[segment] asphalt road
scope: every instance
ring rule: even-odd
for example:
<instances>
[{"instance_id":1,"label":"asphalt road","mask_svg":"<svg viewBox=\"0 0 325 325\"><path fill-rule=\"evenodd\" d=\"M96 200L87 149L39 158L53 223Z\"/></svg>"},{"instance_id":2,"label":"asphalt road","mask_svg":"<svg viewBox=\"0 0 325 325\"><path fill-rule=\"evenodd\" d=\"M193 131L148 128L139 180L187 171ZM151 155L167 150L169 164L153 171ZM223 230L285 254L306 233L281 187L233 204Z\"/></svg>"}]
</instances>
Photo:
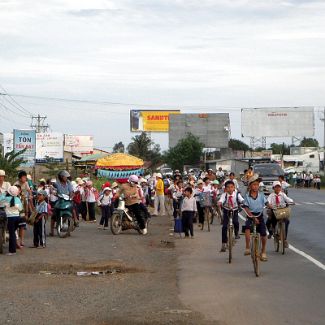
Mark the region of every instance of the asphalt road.
<instances>
[{"instance_id":1,"label":"asphalt road","mask_svg":"<svg viewBox=\"0 0 325 325\"><path fill-rule=\"evenodd\" d=\"M325 191L321 190L307 189L289 189L289 196L295 200L296 205L293 209L293 214L291 219L290 232L290 243L295 247L305 252L325 264Z\"/></svg>"},{"instance_id":2,"label":"asphalt road","mask_svg":"<svg viewBox=\"0 0 325 325\"><path fill-rule=\"evenodd\" d=\"M185 240L176 240L176 246L179 253L179 284L181 301L187 306L205 315L208 319L218 321L222 324L315 324L320 325L325 323L325 270L319 267L306 258L289 249L284 256L274 251L272 240L268 241L268 253L269 261L261 264L261 276L257 279L253 272L253 268L250 257L244 256L244 236L235 244L233 264L227 264L227 253L220 253L221 241L221 225L213 225L211 232L201 231L195 228L195 240L191 241ZM293 190L288 193L298 203L293 209L289 238L291 245L321 262L325 259L324 231L325 221L324 207L325 199L325 192L306 189Z\"/></svg>"}]
</instances>

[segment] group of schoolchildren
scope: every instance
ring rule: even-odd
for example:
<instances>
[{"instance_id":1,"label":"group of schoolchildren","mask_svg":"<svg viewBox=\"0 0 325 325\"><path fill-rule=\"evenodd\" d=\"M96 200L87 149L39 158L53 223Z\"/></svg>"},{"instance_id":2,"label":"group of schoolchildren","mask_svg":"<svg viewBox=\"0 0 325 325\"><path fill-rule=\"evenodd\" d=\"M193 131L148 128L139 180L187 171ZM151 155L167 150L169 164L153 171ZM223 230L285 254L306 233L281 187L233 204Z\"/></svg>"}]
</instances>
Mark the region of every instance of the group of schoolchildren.
<instances>
[{"instance_id":1,"label":"group of schoolchildren","mask_svg":"<svg viewBox=\"0 0 325 325\"><path fill-rule=\"evenodd\" d=\"M0 211L6 218L7 224L7 228L9 235L9 251L7 255L11 256L15 254L17 249L21 249L25 246L24 235L26 229L27 221L33 220L33 231L34 235L32 248L45 248L46 246L45 224L48 213L48 206L46 200L47 196L47 192L41 189L37 191L37 195L35 199L32 194L30 179L25 171L18 172L18 179L12 186L9 182L5 181L6 175L5 170L0 170Z\"/></svg>"},{"instance_id":2,"label":"group of schoolchildren","mask_svg":"<svg viewBox=\"0 0 325 325\"><path fill-rule=\"evenodd\" d=\"M235 178L235 174L231 172L227 179L219 181L205 175L195 183L192 180L185 185L181 178L177 178L175 183L170 188L173 194L174 218L178 218L178 211L181 211L181 216L185 238L194 238L193 221L197 212L199 219L199 226L202 230L204 221L204 210L201 205L202 194L207 193L212 199L213 204L216 204L222 211L222 241L221 252L227 251L227 230L230 213L232 213L235 239L240 239L239 230L239 211L243 209L247 217L245 224L245 250L244 255L250 255L250 233L254 221L257 225L257 230L260 234L262 243L262 249L260 259L267 262L266 247L267 239L272 237L277 221L273 209L286 207L289 204L294 204L293 200L285 194L289 185L285 181L283 177L273 183L273 192L266 198L264 194L260 189L261 184L261 180L258 174L251 174L247 179L247 192L243 197L240 192L238 183ZM264 217L264 211L267 206L268 210L268 218L266 223ZM286 233L286 238L288 233L289 219L285 219ZM284 244L288 246L287 239ZM267 231L269 234L267 238Z\"/></svg>"}]
</instances>

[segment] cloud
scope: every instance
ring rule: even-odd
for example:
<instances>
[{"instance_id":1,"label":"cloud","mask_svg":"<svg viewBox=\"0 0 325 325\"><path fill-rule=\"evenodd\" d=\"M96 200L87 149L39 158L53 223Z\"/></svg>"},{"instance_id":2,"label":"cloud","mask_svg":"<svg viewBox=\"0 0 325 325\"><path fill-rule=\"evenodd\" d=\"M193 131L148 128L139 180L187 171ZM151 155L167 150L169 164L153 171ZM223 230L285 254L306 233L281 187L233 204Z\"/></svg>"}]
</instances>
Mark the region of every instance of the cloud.
<instances>
[{"instance_id":1,"label":"cloud","mask_svg":"<svg viewBox=\"0 0 325 325\"><path fill-rule=\"evenodd\" d=\"M323 105L325 100L322 89L324 82L325 49L323 45L325 36L325 5L322 1L274 0L265 1L249 0L167 0L163 1L99 0L50 0L46 1L26 0L0 1L0 72L0 83L9 88L11 92L58 97L69 97L108 100L112 101L177 106L187 105L218 106L258 106ZM30 109L41 109L51 117L50 123L67 129L72 128L68 121L63 123L54 112L68 110L70 118L75 118L70 109L76 109L90 123L84 123L80 116L72 129L77 133L94 133L101 143L115 141L120 135L118 126L123 125L123 137L129 138L127 117L129 106L119 108L120 118L113 107L100 107L113 113L106 116L110 126L108 141L99 130L106 125L101 114L100 121L95 114L90 114L87 105L60 104L51 102L41 103L34 101L26 103ZM232 130L240 135L240 127L235 125ZM89 124L98 126L89 130Z\"/></svg>"}]
</instances>

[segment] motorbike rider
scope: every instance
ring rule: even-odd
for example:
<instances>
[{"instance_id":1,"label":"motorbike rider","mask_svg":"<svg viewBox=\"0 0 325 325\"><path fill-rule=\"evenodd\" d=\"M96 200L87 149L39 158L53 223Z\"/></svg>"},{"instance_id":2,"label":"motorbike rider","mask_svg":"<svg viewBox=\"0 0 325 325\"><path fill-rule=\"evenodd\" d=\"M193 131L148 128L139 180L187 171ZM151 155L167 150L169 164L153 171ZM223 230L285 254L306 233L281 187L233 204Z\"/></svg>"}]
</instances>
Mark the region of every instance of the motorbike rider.
<instances>
[{"instance_id":1,"label":"motorbike rider","mask_svg":"<svg viewBox=\"0 0 325 325\"><path fill-rule=\"evenodd\" d=\"M70 173L65 170L61 170L58 174L57 180L55 184L53 184L53 186L56 190L56 194L58 195L63 194L68 195L72 200L73 196L73 188L70 181L67 179L70 177ZM50 236L54 236L54 230L56 219L56 210L54 207L54 209L51 220L51 227Z\"/></svg>"},{"instance_id":2,"label":"motorbike rider","mask_svg":"<svg viewBox=\"0 0 325 325\"><path fill-rule=\"evenodd\" d=\"M137 185L139 181L139 177L135 175L131 175L129 178L127 183L123 184L122 184L120 192L117 195L119 196L124 195L126 207L132 212L137 220L140 229L144 235L147 234L147 230L145 224L145 220L144 213L140 206L139 201L140 203L140 198L138 189Z\"/></svg>"}]
</instances>

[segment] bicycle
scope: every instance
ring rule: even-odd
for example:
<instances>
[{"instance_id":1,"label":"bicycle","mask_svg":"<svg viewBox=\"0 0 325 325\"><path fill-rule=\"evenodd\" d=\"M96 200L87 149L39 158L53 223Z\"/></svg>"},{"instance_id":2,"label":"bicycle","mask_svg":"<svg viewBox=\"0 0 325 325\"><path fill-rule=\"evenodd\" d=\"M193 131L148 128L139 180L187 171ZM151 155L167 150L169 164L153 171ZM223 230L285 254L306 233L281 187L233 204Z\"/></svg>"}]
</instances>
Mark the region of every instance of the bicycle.
<instances>
[{"instance_id":1,"label":"bicycle","mask_svg":"<svg viewBox=\"0 0 325 325\"><path fill-rule=\"evenodd\" d=\"M257 217L254 216L253 219L253 224L251 236L250 248L252 261L254 270L256 277L259 277L260 273L259 263L260 255L260 235L261 234L257 233L257 226L256 221Z\"/></svg>"},{"instance_id":2,"label":"bicycle","mask_svg":"<svg viewBox=\"0 0 325 325\"><path fill-rule=\"evenodd\" d=\"M286 244L285 246L286 238L286 220L290 219L291 210L288 206L281 208L279 207L272 209L276 219L277 219L277 223L274 230L274 243L275 251L278 252L280 251L283 255L285 254Z\"/></svg>"},{"instance_id":3,"label":"bicycle","mask_svg":"<svg viewBox=\"0 0 325 325\"><path fill-rule=\"evenodd\" d=\"M207 206L205 207L204 208L204 223L203 222L201 230L203 230L204 226L205 221L206 223L207 221L208 230L210 233L210 223L211 225L210 217L211 213L210 208L211 207Z\"/></svg>"},{"instance_id":4,"label":"bicycle","mask_svg":"<svg viewBox=\"0 0 325 325\"><path fill-rule=\"evenodd\" d=\"M233 211L231 208L229 211L227 231L228 241L227 240L228 250L228 257L229 265L232 261L232 249L234 245L235 241L234 240L234 234L233 215Z\"/></svg>"},{"instance_id":5,"label":"bicycle","mask_svg":"<svg viewBox=\"0 0 325 325\"><path fill-rule=\"evenodd\" d=\"M256 277L259 277L260 273L259 260L260 262L260 235L257 231L257 220L258 216L249 216L245 210L246 215L249 217L253 219L253 223L251 231L250 248L250 253L253 265L254 271Z\"/></svg>"}]
</instances>

